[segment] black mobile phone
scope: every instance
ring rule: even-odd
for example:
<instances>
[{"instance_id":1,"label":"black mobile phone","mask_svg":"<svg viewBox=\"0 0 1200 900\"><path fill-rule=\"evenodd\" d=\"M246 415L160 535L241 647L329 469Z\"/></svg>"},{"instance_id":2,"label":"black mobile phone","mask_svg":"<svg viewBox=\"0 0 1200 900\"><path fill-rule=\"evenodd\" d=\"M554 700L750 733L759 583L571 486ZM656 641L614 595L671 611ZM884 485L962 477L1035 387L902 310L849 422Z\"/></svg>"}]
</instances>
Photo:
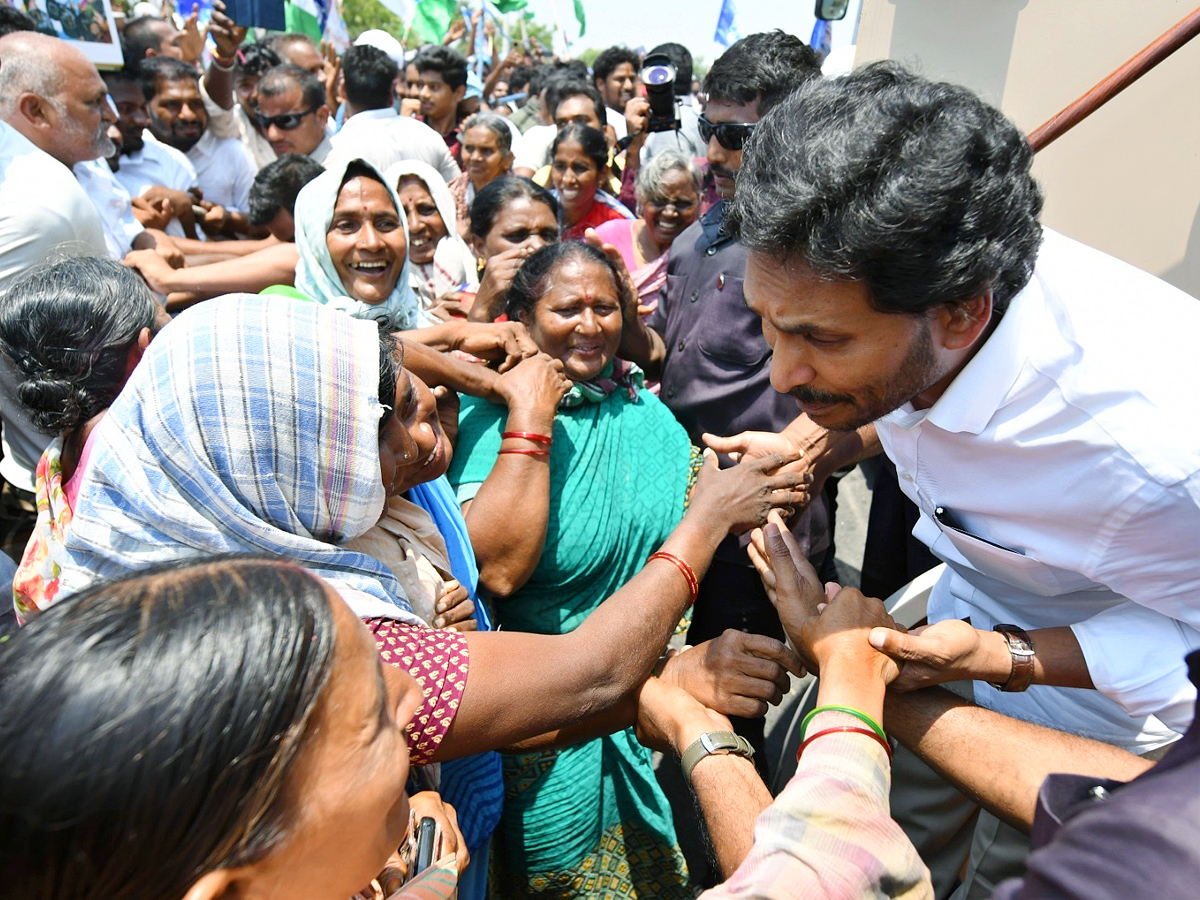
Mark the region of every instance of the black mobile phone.
<instances>
[{"instance_id":1,"label":"black mobile phone","mask_svg":"<svg viewBox=\"0 0 1200 900\"><path fill-rule=\"evenodd\" d=\"M438 835L436 823L432 817L423 817L417 824L415 862L410 877L414 877L422 872L432 864Z\"/></svg>"}]
</instances>

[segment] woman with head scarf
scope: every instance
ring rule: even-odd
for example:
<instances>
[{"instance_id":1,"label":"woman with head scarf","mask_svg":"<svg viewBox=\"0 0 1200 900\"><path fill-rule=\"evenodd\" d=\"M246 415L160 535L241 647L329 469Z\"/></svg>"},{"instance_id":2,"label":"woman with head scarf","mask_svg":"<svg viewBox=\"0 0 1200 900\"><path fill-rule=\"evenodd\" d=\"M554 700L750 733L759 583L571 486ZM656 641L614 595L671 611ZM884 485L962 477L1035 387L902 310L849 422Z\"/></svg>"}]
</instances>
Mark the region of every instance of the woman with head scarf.
<instances>
[{"instance_id":1,"label":"woman with head scarf","mask_svg":"<svg viewBox=\"0 0 1200 900\"><path fill-rule=\"evenodd\" d=\"M452 314L465 315L462 302L463 291L473 295L478 286L474 254L459 234L455 204L446 183L435 169L420 160L405 160L390 166L385 175L388 184L395 190L407 223L412 286L419 297L425 322L438 322Z\"/></svg>"}]
</instances>

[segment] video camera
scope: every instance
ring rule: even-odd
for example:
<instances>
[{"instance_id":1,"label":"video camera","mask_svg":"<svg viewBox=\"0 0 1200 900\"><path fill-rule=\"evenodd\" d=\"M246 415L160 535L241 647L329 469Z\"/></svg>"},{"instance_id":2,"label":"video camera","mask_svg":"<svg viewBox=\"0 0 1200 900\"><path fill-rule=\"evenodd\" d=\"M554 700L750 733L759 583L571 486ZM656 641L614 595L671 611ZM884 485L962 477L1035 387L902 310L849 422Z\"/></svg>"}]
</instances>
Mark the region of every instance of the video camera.
<instances>
[{"instance_id":1,"label":"video camera","mask_svg":"<svg viewBox=\"0 0 1200 900\"><path fill-rule=\"evenodd\" d=\"M647 132L652 133L680 130L681 124L674 88L678 70L666 54L657 53L646 56L639 76L647 91L647 100L650 105L650 114Z\"/></svg>"}]
</instances>

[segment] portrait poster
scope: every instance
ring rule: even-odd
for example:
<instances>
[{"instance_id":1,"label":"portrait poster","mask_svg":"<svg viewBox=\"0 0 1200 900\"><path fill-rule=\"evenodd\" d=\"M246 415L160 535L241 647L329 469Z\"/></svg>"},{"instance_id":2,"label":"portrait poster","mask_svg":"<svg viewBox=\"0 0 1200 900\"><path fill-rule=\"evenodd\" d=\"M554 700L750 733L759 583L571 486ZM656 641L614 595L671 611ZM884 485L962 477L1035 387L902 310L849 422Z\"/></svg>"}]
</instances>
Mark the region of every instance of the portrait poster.
<instances>
[{"instance_id":1,"label":"portrait poster","mask_svg":"<svg viewBox=\"0 0 1200 900\"><path fill-rule=\"evenodd\" d=\"M20 0L16 5L33 18L38 31L70 41L83 51L99 69L119 69L123 63L122 52L111 0Z\"/></svg>"}]
</instances>

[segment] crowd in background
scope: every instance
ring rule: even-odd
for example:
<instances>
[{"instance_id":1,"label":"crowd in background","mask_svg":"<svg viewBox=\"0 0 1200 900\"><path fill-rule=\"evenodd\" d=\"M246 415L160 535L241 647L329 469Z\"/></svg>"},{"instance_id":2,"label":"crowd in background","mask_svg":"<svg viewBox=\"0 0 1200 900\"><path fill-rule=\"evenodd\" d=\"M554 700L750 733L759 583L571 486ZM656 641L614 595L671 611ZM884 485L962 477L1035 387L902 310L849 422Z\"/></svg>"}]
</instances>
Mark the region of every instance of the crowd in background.
<instances>
[{"instance_id":1,"label":"crowd in background","mask_svg":"<svg viewBox=\"0 0 1200 900\"><path fill-rule=\"evenodd\" d=\"M1196 323L1194 300L1044 228L1030 150L1011 122L968 92L883 63L834 79L811 46L778 30L739 39L700 77L682 44L604 49L589 66L524 45L469 58L480 17L415 50L374 29L340 53L304 34L245 29L215 0L207 27L154 11L122 22L122 68L100 71L76 48L0 2L0 476L13 607L0 640L0 818L6 838L3 897L428 897L938 897L1116 896L1137 878L1194 885L1194 787L1170 826L1149 815L1195 768L1194 687L1182 658L1200 644L1194 597L1200 448L1175 376L1150 367L1134 385L1110 374L1116 297L1136 293L1174 322ZM877 468L862 583L839 586L834 533L839 478L869 458ZM782 756L768 745L763 714L797 683L807 686L795 743ZM943 562L925 621L894 621L879 600ZM1040 803L1067 837L1027 836ZM1121 872L1079 873L1121 841ZM1079 811L1114 794L1108 818Z\"/></svg>"}]
</instances>

